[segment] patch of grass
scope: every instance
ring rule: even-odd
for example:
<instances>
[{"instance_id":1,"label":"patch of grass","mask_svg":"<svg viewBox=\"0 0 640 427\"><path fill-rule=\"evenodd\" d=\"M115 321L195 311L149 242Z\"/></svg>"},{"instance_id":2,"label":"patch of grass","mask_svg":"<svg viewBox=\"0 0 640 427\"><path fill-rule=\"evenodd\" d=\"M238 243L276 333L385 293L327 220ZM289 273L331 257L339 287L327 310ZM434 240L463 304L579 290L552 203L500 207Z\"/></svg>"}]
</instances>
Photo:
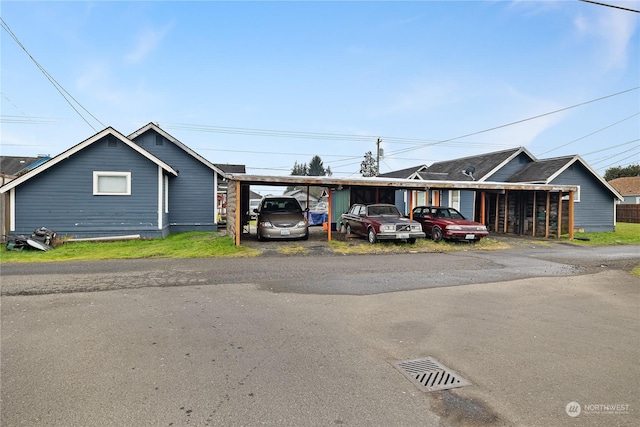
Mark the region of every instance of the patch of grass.
<instances>
[{"instance_id":1,"label":"patch of grass","mask_svg":"<svg viewBox=\"0 0 640 427\"><path fill-rule=\"evenodd\" d=\"M0 250L0 262L43 262L66 261L84 261L114 259L167 258L198 258L221 257L248 257L260 255L259 251L242 246L235 246L231 237L216 233L206 233L191 232L172 234L164 239L134 240L109 242L68 242L49 251L45 252L34 250L12 251Z\"/></svg>"},{"instance_id":2,"label":"patch of grass","mask_svg":"<svg viewBox=\"0 0 640 427\"><path fill-rule=\"evenodd\" d=\"M413 244L409 244L405 242L379 242L375 244L370 244L366 241L358 239L349 239L345 242L339 241L332 241L328 244L334 252L342 254L385 254L414 252L415 253L436 253L471 250L499 250L511 248L509 244L489 238L486 238L477 243L459 242L448 242L442 241L436 243L429 239L419 239Z\"/></svg>"},{"instance_id":3,"label":"patch of grass","mask_svg":"<svg viewBox=\"0 0 640 427\"><path fill-rule=\"evenodd\" d=\"M615 232L587 233L575 233L573 243L585 245L640 245L640 224L628 223L617 223ZM568 236L563 236L563 239L568 239ZM581 239L589 239L587 240L579 240Z\"/></svg>"},{"instance_id":4,"label":"patch of grass","mask_svg":"<svg viewBox=\"0 0 640 427\"><path fill-rule=\"evenodd\" d=\"M636 276L640 277L640 266L638 266L634 268L631 272L631 274L635 275Z\"/></svg>"},{"instance_id":5,"label":"patch of grass","mask_svg":"<svg viewBox=\"0 0 640 427\"><path fill-rule=\"evenodd\" d=\"M284 255L300 255L305 254L309 252L307 248L304 247L299 244L294 244L296 245L291 245L279 246L278 249L278 253L280 253Z\"/></svg>"}]
</instances>

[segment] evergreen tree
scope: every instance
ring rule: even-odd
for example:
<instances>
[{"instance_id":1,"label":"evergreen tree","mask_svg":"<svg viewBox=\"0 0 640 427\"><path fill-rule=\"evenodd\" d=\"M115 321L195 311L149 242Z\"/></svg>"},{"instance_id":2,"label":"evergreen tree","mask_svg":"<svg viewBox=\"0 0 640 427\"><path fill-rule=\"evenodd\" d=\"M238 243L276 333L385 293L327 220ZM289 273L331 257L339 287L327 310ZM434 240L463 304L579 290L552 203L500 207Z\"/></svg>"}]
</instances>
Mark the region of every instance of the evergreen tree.
<instances>
[{"instance_id":1,"label":"evergreen tree","mask_svg":"<svg viewBox=\"0 0 640 427\"><path fill-rule=\"evenodd\" d=\"M364 154L364 159L361 164L360 172L363 177L373 177L378 176L377 163L373 156L371 151Z\"/></svg>"},{"instance_id":2,"label":"evergreen tree","mask_svg":"<svg viewBox=\"0 0 640 427\"><path fill-rule=\"evenodd\" d=\"M323 161L318 155L314 155L316 156L313 156L309 164L308 171L308 176L324 176L326 175L326 171L323 165Z\"/></svg>"}]
</instances>

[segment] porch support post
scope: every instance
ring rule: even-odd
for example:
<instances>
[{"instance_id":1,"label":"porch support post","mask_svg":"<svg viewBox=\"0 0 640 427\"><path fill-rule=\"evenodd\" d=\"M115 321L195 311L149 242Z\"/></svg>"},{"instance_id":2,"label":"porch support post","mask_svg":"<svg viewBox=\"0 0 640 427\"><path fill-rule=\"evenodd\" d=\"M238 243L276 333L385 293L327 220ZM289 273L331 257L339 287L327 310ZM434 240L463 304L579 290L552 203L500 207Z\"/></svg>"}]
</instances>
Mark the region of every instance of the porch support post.
<instances>
[{"instance_id":1,"label":"porch support post","mask_svg":"<svg viewBox=\"0 0 640 427\"><path fill-rule=\"evenodd\" d=\"M509 190L505 190L504 205L504 217L503 232L506 234L508 231L508 198Z\"/></svg>"},{"instance_id":2,"label":"porch support post","mask_svg":"<svg viewBox=\"0 0 640 427\"><path fill-rule=\"evenodd\" d=\"M561 189L558 193L558 212L557 217L558 215L557 222L557 236L558 240L561 236L562 224L562 192Z\"/></svg>"},{"instance_id":3,"label":"porch support post","mask_svg":"<svg viewBox=\"0 0 640 427\"><path fill-rule=\"evenodd\" d=\"M413 211L412 213L413 207L413 190L409 189L409 195L408 193L409 199L409 217L412 221L413 219Z\"/></svg>"},{"instance_id":4,"label":"porch support post","mask_svg":"<svg viewBox=\"0 0 640 427\"><path fill-rule=\"evenodd\" d=\"M537 212L537 203L536 196L537 192L535 190L533 193L533 208L532 229L532 237L535 237L536 235Z\"/></svg>"},{"instance_id":5,"label":"porch support post","mask_svg":"<svg viewBox=\"0 0 640 427\"><path fill-rule=\"evenodd\" d=\"M486 212L486 194L483 190L481 193L481 206L480 223L484 225L486 225L485 216L486 218L485 210Z\"/></svg>"},{"instance_id":6,"label":"porch support post","mask_svg":"<svg viewBox=\"0 0 640 427\"><path fill-rule=\"evenodd\" d=\"M569 239L573 241L574 235L574 191L570 191L569 194L568 215Z\"/></svg>"},{"instance_id":7,"label":"porch support post","mask_svg":"<svg viewBox=\"0 0 640 427\"><path fill-rule=\"evenodd\" d=\"M550 191L546 191L546 202L545 223L545 238L549 238L550 230Z\"/></svg>"},{"instance_id":8,"label":"porch support post","mask_svg":"<svg viewBox=\"0 0 640 427\"><path fill-rule=\"evenodd\" d=\"M499 205L500 193L496 193L496 199L495 212L494 229L497 233L498 230L499 224Z\"/></svg>"}]
</instances>

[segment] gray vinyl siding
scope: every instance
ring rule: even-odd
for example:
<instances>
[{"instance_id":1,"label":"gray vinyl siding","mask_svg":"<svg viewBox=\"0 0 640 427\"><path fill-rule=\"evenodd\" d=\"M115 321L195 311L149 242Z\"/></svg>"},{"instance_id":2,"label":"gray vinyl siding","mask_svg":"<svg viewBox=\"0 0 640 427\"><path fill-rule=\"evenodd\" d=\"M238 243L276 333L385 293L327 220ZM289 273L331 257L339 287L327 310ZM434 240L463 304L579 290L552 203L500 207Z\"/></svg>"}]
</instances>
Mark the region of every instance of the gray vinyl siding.
<instances>
[{"instance_id":1,"label":"gray vinyl siding","mask_svg":"<svg viewBox=\"0 0 640 427\"><path fill-rule=\"evenodd\" d=\"M551 184L562 185L576 185L580 186L580 201L574 203L574 228L583 228L586 232L610 232L615 230L615 223L614 212L615 204L614 195L580 163L574 163L559 176L551 182Z\"/></svg>"},{"instance_id":2,"label":"gray vinyl siding","mask_svg":"<svg viewBox=\"0 0 640 427\"><path fill-rule=\"evenodd\" d=\"M35 228L44 227L57 231L59 235L80 238L140 234L145 237L162 237L166 231L158 229L158 166L118 140L115 147L109 147L105 137L56 165L44 171L15 188L16 234L30 234ZM93 171L131 172L131 196L93 196Z\"/></svg>"},{"instance_id":3,"label":"gray vinyl siding","mask_svg":"<svg viewBox=\"0 0 640 427\"><path fill-rule=\"evenodd\" d=\"M137 137L134 141L147 151L151 153L178 171L178 177L170 177L169 182L169 207L168 220L172 233L190 231L217 231L214 215L214 209L216 201L214 186L214 177L216 172L171 142L163 138L155 132L149 131ZM156 144L156 135L162 142L161 146Z\"/></svg>"},{"instance_id":4,"label":"gray vinyl siding","mask_svg":"<svg viewBox=\"0 0 640 427\"><path fill-rule=\"evenodd\" d=\"M531 158L524 153L521 153L497 171L492 175L488 177L485 181L498 182L505 182L512 176L519 171L532 162Z\"/></svg>"}]
</instances>

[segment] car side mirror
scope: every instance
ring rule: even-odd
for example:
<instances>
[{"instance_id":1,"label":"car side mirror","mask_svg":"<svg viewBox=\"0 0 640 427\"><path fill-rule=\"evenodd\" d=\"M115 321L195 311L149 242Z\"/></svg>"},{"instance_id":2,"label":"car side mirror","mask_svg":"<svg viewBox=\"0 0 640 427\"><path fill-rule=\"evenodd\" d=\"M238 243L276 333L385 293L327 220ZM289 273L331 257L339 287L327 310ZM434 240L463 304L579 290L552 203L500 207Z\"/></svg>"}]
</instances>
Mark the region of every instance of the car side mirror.
<instances>
[{"instance_id":1,"label":"car side mirror","mask_svg":"<svg viewBox=\"0 0 640 427\"><path fill-rule=\"evenodd\" d=\"M253 211L254 213L258 213L258 209L256 208L254 208Z\"/></svg>"}]
</instances>

